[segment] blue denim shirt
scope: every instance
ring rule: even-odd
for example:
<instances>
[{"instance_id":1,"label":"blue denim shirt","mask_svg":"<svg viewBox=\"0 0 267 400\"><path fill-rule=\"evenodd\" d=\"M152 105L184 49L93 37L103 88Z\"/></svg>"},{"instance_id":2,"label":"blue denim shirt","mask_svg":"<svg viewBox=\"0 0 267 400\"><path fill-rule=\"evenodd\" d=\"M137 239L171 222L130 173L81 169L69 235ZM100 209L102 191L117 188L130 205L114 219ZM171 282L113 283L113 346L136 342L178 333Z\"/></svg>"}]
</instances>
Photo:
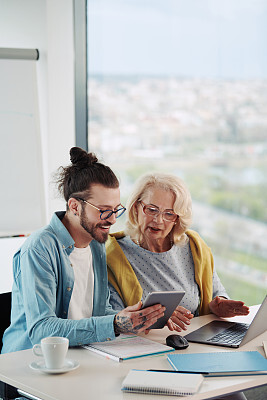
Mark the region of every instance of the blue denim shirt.
<instances>
[{"instance_id":1,"label":"blue denim shirt","mask_svg":"<svg viewBox=\"0 0 267 400\"><path fill-rule=\"evenodd\" d=\"M105 249L104 245L94 240L89 244L92 252L94 275L94 286L93 309L92 317L79 320L73 320L67 319L69 305L74 283L74 273L69 257L74 247L74 241L70 234L61 221L65 213L57 212L53 216L49 225L37 231L30 236L14 256L13 261L13 270L14 280L12 292L11 326L4 332L2 353L11 352L31 348L34 344L39 343L42 338L49 336L64 336L69 338L70 347L97 341L104 341L108 338L115 338L113 322L116 312L112 310L109 300Z\"/></svg>"}]
</instances>

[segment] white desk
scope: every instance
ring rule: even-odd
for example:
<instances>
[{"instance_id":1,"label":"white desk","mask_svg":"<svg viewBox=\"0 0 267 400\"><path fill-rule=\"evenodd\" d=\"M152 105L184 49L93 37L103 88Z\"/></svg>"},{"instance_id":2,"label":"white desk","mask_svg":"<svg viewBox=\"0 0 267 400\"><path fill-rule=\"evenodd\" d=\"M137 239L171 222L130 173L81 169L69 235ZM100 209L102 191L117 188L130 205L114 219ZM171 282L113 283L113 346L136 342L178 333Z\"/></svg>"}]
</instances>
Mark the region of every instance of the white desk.
<instances>
[{"instance_id":1,"label":"white desk","mask_svg":"<svg viewBox=\"0 0 267 400\"><path fill-rule=\"evenodd\" d=\"M171 369L166 355L152 356L126 361L119 363L81 348L69 349L68 358L79 360L80 368L68 373L59 375L49 375L30 369L29 364L36 359L31 350L27 350L8 354L0 355L0 380L45 400L54 400L93 399L100 400L104 399L113 400L153 400L156 396L128 393L124 393L120 390L122 381L130 369L134 368L141 369ZM243 377L234 377L206 378L198 394L185 398L195 400L208 399L212 397L262 385L267 384L267 374ZM217 346L210 346L191 343L188 349L179 352L195 353L221 351L234 351L256 350L264 355L262 341L267 339L267 331L244 346L237 350L229 349ZM165 344L165 339L170 333L168 329L151 331L147 337ZM193 319L188 332L193 330L215 318L211 315ZM157 396L157 400L161 398L167 399L167 396Z\"/></svg>"}]
</instances>

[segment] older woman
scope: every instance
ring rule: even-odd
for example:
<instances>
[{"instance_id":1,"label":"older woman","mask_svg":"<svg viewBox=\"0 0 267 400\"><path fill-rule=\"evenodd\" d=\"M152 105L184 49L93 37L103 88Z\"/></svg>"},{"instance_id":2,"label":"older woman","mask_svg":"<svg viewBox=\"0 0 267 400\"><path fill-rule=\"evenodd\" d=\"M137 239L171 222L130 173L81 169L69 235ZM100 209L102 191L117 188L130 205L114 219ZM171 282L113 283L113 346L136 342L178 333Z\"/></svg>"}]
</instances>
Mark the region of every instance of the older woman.
<instances>
[{"instance_id":1,"label":"older woman","mask_svg":"<svg viewBox=\"0 0 267 400\"><path fill-rule=\"evenodd\" d=\"M107 244L107 259L111 296L110 301L114 309L121 309L129 305L133 305L146 297L150 291L185 290L185 296L168 322L169 329L180 331L190 324L190 319L195 315L202 315L211 312L221 317L229 317L248 314L249 310L242 301L230 300L215 270L211 250L196 232L188 229L191 223L192 213L191 195L182 180L173 175L158 173L152 173L141 177L128 201L127 210L127 222L125 232L120 232L110 235Z\"/></svg>"}]
</instances>

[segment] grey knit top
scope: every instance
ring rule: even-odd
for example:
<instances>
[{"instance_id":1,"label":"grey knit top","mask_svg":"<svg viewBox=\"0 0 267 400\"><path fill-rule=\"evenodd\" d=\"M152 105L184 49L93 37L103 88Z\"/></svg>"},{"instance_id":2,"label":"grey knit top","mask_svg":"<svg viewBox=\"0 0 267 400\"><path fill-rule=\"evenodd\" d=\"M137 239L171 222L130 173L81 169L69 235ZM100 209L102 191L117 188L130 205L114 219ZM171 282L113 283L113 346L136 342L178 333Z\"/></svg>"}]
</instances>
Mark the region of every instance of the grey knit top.
<instances>
[{"instance_id":1,"label":"grey knit top","mask_svg":"<svg viewBox=\"0 0 267 400\"><path fill-rule=\"evenodd\" d=\"M194 315L198 315L198 310L200 298L198 285L195 280L194 265L189 243L182 247L175 245L168 251L160 253L155 253L147 250L134 243L128 235L118 240L120 246L132 267L143 290L143 295L142 300L144 300L148 294L153 291L184 290L185 294L180 304L191 311ZM214 266L213 281L213 297L218 296L223 296L229 298L218 276ZM109 284L111 294L110 299L110 303L114 309L119 310L125 307L120 297L112 285Z\"/></svg>"}]
</instances>

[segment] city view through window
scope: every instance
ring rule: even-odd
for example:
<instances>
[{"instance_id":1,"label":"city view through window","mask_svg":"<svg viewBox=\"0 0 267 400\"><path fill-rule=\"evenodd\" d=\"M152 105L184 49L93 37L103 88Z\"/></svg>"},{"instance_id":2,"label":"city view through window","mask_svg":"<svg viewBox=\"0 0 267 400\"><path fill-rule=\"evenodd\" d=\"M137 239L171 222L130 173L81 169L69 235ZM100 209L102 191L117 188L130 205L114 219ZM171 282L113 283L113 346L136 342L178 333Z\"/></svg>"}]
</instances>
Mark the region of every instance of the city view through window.
<instances>
[{"instance_id":1,"label":"city view through window","mask_svg":"<svg viewBox=\"0 0 267 400\"><path fill-rule=\"evenodd\" d=\"M217 271L231 298L244 300L249 305L261 302L267 291L267 58L266 50L267 1L253 1L243 0L219 2L202 1L140 0L88 0L88 62L89 66L88 93L89 112L88 131L89 148L114 169L121 181L122 204L125 204L134 182L143 173L154 170L176 174L184 180L191 192L193 203L193 228L199 233L212 249ZM114 225L113 230L123 229L123 218Z\"/></svg>"}]
</instances>

